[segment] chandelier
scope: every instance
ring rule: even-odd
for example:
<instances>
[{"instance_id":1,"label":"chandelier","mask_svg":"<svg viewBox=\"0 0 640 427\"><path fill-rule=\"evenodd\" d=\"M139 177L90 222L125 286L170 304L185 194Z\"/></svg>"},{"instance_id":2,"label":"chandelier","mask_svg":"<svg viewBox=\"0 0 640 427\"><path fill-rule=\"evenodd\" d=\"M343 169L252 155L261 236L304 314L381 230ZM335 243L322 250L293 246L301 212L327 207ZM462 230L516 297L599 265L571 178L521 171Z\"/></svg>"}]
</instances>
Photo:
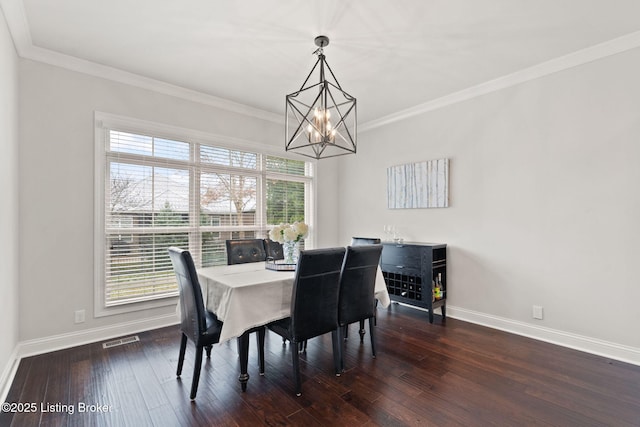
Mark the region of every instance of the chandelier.
<instances>
[{"instance_id":1,"label":"chandelier","mask_svg":"<svg viewBox=\"0 0 640 427\"><path fill-rule=\"evenodd\" d=\"M318 48L314 53L319 57L299 90L286 96L285 141L286 152L294 150L300 154L317 159L339 156L356 152L357 127L357 118L356 99L342 89L333 72L326 61L323 50L329 43L329 38L325 36L319 36L315 38L315 43Z\"/></svg>"}]
</instances>

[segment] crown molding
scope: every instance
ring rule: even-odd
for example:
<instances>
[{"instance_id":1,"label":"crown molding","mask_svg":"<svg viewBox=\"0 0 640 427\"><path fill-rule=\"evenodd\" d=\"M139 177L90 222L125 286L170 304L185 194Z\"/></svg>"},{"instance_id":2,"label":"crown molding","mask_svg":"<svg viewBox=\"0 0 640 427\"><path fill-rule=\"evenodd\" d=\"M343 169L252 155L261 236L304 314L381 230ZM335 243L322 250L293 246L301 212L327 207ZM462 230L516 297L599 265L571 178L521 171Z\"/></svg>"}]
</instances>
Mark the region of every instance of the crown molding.
<instances>
[{"instance_id":1,"label":"crown molding","mask_svg":"<svg viewBox=\"0 0 640 427\"><path fill-rule=\"evenodd\" d=\"M518 71L468 88L386 116L376 120L365 123L359 126L359 131L364 132L448 106L480 96L552 74L633 49L640 47L640 31L633 33L574 52Z\"/></svg>"},{"instance_id":2,"label":"crown molding","mask_svg":"<svg viewBox=\"0 0 640 427\"><path fill-rule=\"evenodd\" d=\"M0 0L0 6L4 12L5 16L17 53L21 58L28 59L109 80L129 85L221 109L275 123L284 123L283 115L252 107L214 96L140 75L39 47L33 45L22 0Z\"/></svg>"},{"instance_id":3,"label":"crown molding","mask_svg":"<svg viewBox=\"0 0 640 427\"><path fill-rule=\"evenodd\" d=\"M32 43L28 23L22 0L0 0L0 8L3 12L17 53L22 58L24 53Z\"/></svg>"},{"instance_id":4,"label":"crown molding","mask_svg":"<svg viewBox=\"0 0 640 427\"><path fill-rule=\"evenodd\" d=\"M20 57L49 64L74 71L122 83L256 118L275 123L285 123L282 115L238 103L118 69L38 47L33 45L22 0L0 0L0 6L4 13L17 52ZM577 51L459 91L359 125L359 132L365 132L454 104L542 77L629 50L640 47L640 31L639 31Z\"/></svg>"},{"instance_id":5,"label":"crown molding","mask_svg":"<svg viewBox=\"0 0 640 427\"><path fill-rule=\"evenodd\" d=\"M30 46L21 57L45 63L70 70L121 83L210 106L224 110L276 123L283 123L285 118L281 115L196 91L111 67L34 46Z\"/></svg>"}]
</instances>

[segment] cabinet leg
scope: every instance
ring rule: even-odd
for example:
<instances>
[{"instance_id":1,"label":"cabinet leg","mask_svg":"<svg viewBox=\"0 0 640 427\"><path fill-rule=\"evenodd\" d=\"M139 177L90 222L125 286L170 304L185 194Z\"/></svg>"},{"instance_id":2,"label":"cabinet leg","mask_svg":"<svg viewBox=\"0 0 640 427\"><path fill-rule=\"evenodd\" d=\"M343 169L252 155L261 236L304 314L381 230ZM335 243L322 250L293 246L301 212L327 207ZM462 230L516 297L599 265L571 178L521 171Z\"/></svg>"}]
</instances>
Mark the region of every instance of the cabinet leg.
<instances>
[{"instance_id":1,"label":"cabinet leg","mask_svg":"<svg viewBox=\"0 0 640 427\"><path fill-rule=\"evenodd\" d=\"M433 323L434 322L434 318L433 309L430 309L428 313L429 319L429 323Z\"/></svg>"},{"instance_id":2,"label":"cabinet leg","mask_svg":"<svg viewBox=\"0 0 640 427\"><path fill-rule=\"evenodd\" d=\"M446 305L442 305L444 306L441 306L442 319L444 322L446 319Z\"/></svg>"}]
</instances>

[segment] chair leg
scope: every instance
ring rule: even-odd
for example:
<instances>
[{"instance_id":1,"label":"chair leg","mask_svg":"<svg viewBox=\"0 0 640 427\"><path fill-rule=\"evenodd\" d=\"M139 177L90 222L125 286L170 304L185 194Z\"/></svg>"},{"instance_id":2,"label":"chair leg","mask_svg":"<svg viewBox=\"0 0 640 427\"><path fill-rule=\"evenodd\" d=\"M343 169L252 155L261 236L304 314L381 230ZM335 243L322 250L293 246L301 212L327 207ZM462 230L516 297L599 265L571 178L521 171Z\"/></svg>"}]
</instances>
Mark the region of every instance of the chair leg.
<instances>
[{"instance_id":1,"label":"chair leg","mask_svg":"<svg viewBox=\"0 0 640 427\"><path fill-rule=\"evenodd\" d=\"M209 345L205 347L206 354L207 358L209 358L211 357L212 345Z\"/></svg>"},{"instance_id":2,"label":"chair leg","mask_svg":"<svg viewBox=\"0 0 640 427\"><path fill-rule=\"evenodd\" d=\"M196 356L193 376L190 397L191 400L195 400L196 395L198 386L200 373L201 371L202 358L203 346L196 346Z\"/></svg>"},{"instance_id":3,"label":"chair leg","mask_svg":"<svg viewBox=\"0 0 640 427\"><path fill-rule=\"evenodd\" d=\"M181 376L182 369L186 350L187 340L187 336L183 333L181 337L181 342L179 355L177 371L176 374L178 378Z\"/></svg>"},{"instance_id":4,"label":"chair leg","mask_svg":"<svg viewBox=\"0 0 640 427\"><path fill-rule=\"evenodd\" d=\"M265 338L265 327L258 328L257 335L258 354L259 374L264 376L265 370L265 358L264 354Z\"/></svg>"},{"instance_id":5,"label":"chair leg","mask_svg":"<svg viewBox=\"0 0 640 427\"><path fill-rule=\"evenodd\" d=\"M374 326L377 326L377 311L378 301L379 300L375 299L374 316Z\"/></svg>"},{"instance_id":6,"label":"chair leg","mask_svg":"<svg viewBox=\"0 0 640 427\"><path fill-rule=\"evenodd\" d=\"M332 331L332 338L333 352L335 375L340 376L344 369L344 365L342 355L342 345L343 341L341 335L341 329L339 326L336 330Z\"/></svg>"},{"instance_id":7,"label":"chair leg","mask_svg":"<svg viewBox=\"0 0 640 427\"><path fill-rule=\"evenodd\" d=\"M360 328L359 331L360 338L360 342L363 343L364 339L365 331L364 326L365 328L364 321L365 320L360 320L359 323Z\"/></svg>"},{"instance_id":8,"label":"chair leg","mask_svg":"<svg viewBox=\"0 0 640 427\"><path fill-rule=\"evenodd\" d=\"M369 325L371 344L373 358L376 358L375 343L375 319L376 318L372 317L368 319L369 321Z\"/></svg>"},{"instance_id":9,"label":"chair leg","mask_svg":"<svg viewBox=\"0 0 640 427\"><path fill-rule=\"evenodd\" d=\"M299 363L299 352L297 351L298 347L298 343L291 342L294 345L291 345L292 361L294 374L295 384L295 390L296 396L301 396L301 379Z\"/></svg>"},{"instance_id":10,"label":"chair leg","mask_svg":"<svg viewBox=\"0 0 640 427\"><path fill-rule=\"evenodd\" d=\"M346 324L348 325L344 325L344 329L343 340L345 340L345 342L348 338L348 326L350 325Z\"/></svg>"}]
</instances>

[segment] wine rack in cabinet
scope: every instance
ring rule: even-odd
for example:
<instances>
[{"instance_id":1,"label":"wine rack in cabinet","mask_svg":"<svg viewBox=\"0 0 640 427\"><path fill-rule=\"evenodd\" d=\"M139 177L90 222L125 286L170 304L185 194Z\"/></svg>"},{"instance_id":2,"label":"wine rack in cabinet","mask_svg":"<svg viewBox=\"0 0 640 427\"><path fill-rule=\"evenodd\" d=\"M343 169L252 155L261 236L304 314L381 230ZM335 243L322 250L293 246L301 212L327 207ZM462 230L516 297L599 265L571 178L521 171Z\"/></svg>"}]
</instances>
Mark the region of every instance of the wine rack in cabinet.
<instances>
[{"instance_id":1,"label":"wine rack in cabinet","mask_svg":"<svg viewBox=\"0 0 640 427\"><path fill-rule=\"evenodd\" d=\"M404 243L390 243L384 242L380 263L383 274L391 300L428 309L429 322L433 324L434 316L433 309L440 308L443 320L446 318L447 274L446 269L446 244L420 243L416 242Z\"/></svg>"}]
</instances>

